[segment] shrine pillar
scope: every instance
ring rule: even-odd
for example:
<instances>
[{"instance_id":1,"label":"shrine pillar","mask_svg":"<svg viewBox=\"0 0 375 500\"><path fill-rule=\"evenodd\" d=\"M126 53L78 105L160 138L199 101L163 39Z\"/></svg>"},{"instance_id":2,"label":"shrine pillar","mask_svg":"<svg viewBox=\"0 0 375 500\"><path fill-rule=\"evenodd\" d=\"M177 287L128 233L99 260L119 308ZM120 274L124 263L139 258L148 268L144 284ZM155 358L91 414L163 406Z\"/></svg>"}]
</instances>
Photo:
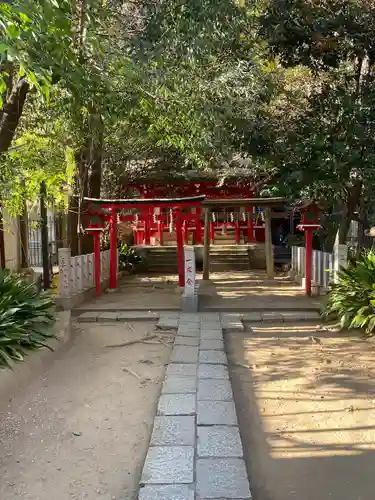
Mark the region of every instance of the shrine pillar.
<instances>
[{"instance_id":1,"label":"shrine pillar","mask_svg":"<svg viewBox=\"0 0 375 500\"><path fill-rule=\"evenodd\" d=\"M175 224L176 234L177 252L178 270L179 280L179 284L182 288L184 285L184 245L182 231L182 224L180 211L176 212Z\"/></svg>"},{"instance_id":2,"label":"shrine pillar","mask_svg":"<svg viewBox=\"0 0 375 500\"><path fill-rule=\"evenodd\" d=\"M117 209L112 208L110 212L110 267L109 290L115 290L117 287L117 241L118 237L117 232ZM100 252L100 245L99 247L99 254Z\"/></svg>"},{"instance_id":3,"label":"shrine pillar","mask_svg":"<svg viewBox=\"0 0 375 500\"><path fill-rule=\"evenodd\" d=\"M202 243L202 234L201 215L201 209L202 208L198 207L196 209L196 217L195 222L196 226L195 235L195 241L196 245L201 245Z\"/></svg>"},{"instance_id":4,"label":"shrine pillar","mask_svg":"<svg viewBox=\"0 0 375 500\"><path fill-rule=\"evenodd\" d=\"M254 241L254 207L249 207L247 208L248 216L248 236L247 234L248 243L253 243Z\"/></svg>"}]
</instances>

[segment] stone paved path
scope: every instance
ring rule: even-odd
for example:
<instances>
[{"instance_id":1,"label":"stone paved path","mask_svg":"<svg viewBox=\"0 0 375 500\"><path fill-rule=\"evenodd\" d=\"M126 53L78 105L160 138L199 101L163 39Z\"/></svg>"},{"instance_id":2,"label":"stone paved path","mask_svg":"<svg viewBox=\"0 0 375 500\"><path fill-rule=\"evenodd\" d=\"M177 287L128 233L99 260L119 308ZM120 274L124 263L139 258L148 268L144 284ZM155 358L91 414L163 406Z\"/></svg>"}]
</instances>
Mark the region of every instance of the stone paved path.
<instances>
[{"instance_id":1,"label":"stone paved path","mask_svg":"<svg viewBox=\"0 0 375 500\"><path fill-rule=\"evenodd\" d=\"M241 326L237 318L221 318L215 313L191 314L182 313L178 316L159 318L171 327L178 325L177 335L162 390L152 436L142 475L139 500L249 500L251 496L245 464L231 385L229 378L223 339L223 329L235 328Z\"/></svg>"}]
</instances>

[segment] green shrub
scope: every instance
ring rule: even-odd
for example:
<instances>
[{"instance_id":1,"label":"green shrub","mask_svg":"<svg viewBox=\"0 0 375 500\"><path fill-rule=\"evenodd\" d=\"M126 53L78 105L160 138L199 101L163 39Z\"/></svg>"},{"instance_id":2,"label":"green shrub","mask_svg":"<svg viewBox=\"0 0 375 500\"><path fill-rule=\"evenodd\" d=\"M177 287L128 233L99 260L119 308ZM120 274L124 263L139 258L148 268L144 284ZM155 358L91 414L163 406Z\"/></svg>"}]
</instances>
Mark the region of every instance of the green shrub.
<instances>
[{"instance_id":1,"label":"green shrub","mask_svg":"<svg viewBox=\"0 0 375 500\"><path fill-rule=\"evenodd\" d=\"M339 320L342 328L359 329L365 329L366 333L371 334L375 328L375 253L373 250L364 252L357 257L350 259L347 267L340 270L337 277L336 283L332 285L328 295L324 315L330 319Z\"/></svg>"},{"instance_id":2,"label":"green shrub","mask_svg":"<svg viewBox=\"0 0 375 500\"><path fill-rule=\"evenodd\" d=\"M141 267L144 262L141 256L137 253L135 249L126 244L122 244L119 248L119 266L120 270L125 270L131 273L135 272Z\"/></svg>"},{"instance_id":3,"label":"green shrub","mask_svg":"<svg viewBox=\"0 0 375 500\"><path fill-rule=\"evenodd\" d=\"M51 297L45 291L39 294L34 284L26 282L22 277L8 270L0 271L0 368L6 367L11 368L15 361L22 361L28 351L38 349L42 347L48 347L47 342L54 337L51 328L54 321L52 310L54 303Z\"/></svg>"}]
</instances>

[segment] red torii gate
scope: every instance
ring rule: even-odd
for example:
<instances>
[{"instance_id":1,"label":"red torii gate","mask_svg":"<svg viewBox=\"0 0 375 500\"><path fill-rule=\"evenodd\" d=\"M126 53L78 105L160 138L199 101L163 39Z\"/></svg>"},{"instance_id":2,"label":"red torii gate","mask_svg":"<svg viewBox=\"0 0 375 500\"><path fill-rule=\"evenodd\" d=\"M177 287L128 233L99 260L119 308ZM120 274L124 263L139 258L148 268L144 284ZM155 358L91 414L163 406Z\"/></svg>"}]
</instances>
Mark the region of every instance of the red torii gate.
<instances>
[{"instance_id":1,"label":"red torii gate","mask_svg":"<svg viewBox=\"0 0 375 500\"><path fill-rule=\"evenodd\" d=\"M165 207L173 210L175 214L176 236L178 263L179 282L180 286L184 285L184 246L182 225L185 214L181 213L181 209L187 207L191 208L194 207L199 208L204 200L205 195L191 197L181 198L147 199L124 199L114 200L90 198L83 198L88 204L87 214L90 216L90 223L87 229L88 233L93 235L94 239L94 251L95 273L96 294L100 295L101 291L100 282L100 237L102 232L105 228L105 222L109 222L110 244L110 270L109 289L113 290L117 288L117 238L118 240L117 227L118 221L125 220L129 221L129 217L136 218L136 214L132 215L119 215L118 212L124 209L133 209L142 208L143 211L152 209L156 206L161 207Z\"/></svg>"}]
</instances>

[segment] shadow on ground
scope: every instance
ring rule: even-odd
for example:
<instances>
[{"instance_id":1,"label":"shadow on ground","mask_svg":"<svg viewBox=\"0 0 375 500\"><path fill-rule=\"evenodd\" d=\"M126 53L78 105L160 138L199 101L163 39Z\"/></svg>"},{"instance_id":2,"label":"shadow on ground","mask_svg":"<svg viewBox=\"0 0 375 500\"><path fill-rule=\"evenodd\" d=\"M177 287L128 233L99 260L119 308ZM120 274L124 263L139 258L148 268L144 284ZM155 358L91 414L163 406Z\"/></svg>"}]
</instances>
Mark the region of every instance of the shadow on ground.
<instances>
[{"instance_id":1,"label":"shadow on ground","mask_svg":"<svg viewBox=\"0 0 375 500\"><path fill-rule=\"evenodd\" d=\"M302 326L286 328L280 326L271 328L261 327L243 334L231 334L226 337L232 381L249 475L255 500L370 500L374 499L375 479L373 464L375 459L375 351L373 342L347 335L332 334L320 331L314 326Z\"/></svg>"}]
</instances>

